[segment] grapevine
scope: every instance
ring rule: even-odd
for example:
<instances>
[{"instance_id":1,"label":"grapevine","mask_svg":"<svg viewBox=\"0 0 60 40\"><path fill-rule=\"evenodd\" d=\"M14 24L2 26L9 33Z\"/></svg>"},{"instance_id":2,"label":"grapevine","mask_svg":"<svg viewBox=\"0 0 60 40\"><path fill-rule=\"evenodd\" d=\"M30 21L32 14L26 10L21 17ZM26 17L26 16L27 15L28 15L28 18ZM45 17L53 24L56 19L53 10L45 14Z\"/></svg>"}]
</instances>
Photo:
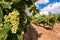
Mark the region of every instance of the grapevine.
<instances>
[{"instance_id":1,"label":"grapevine","mask_svg":"<svg viewBox=\"0 0 60 40\"><path fill-rule=\"evenodd\" d=\"M46 24L52 27L57 22L60 21L60 15L57 16L57 15L54 14L51 14L47 16L46 15L39 15L40 12L40 10L37 8L36 5L34 4L37 0L0 0L0 40L23 40L23 35L24 35L24 33L28 32L29 30L28 29L29 29L29 25L30 25L30 23L35 23L36 25L40 25L42 23L42 24ZM29 15L29 13L31 13L31 15ZM28 15L27 14L28 14ZM38 15L39 15L39 16Z\"/></svg>"}]
</instances>

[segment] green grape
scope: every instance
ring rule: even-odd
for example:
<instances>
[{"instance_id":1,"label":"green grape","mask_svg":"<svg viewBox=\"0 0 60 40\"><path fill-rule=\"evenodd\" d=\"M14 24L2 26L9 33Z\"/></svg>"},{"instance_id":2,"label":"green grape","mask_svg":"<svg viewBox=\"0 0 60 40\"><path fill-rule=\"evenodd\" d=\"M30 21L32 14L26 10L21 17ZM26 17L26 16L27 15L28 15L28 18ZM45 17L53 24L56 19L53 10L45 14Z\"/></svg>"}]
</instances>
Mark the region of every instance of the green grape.
<instances>
[{"instance_id":1,"label":"green grape","mask_svg":"<svg viewBox=\"0 0 60 40\"><path fill-rule=\"evenodd\" d=\"M10 13L9 14L4 16L5 23L6 22L10 22L12 25L12 30L11 28L12 33L16 34L18 28L19 22L19 12L17 11L12 11L14 12Z\"/></svg>"}]
</instances>

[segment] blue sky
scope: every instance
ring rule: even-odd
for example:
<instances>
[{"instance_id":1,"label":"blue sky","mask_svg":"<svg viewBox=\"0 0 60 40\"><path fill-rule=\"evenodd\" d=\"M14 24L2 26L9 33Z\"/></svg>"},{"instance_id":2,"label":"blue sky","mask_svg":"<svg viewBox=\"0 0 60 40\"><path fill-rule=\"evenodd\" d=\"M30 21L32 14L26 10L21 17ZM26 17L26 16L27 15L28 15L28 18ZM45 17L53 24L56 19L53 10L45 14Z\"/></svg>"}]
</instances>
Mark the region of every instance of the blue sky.
<instances>
[{"instance_id":1,"label":"blue sky","mask_svg":"<svg viewBox=\"0 0 60 40\"><path fill-rule=\"evenodd\" d=\"M52 3L59 2L60 2L60 0L49 0L49 3L45 4L38 4L40 9L41 9Z\"/></svg>"},{"instance_id":2,"label":"blue sky","mask_svg":"<svg viewBox=\"0 0 60 40\"><path fill-rule=\"evenodd\" d=\"M60 0L39 0L34 4L41 10L41 14L42 13L48 14L48 12L56 13L56 14L60 13Z\"/></svg>"}]
</instances>

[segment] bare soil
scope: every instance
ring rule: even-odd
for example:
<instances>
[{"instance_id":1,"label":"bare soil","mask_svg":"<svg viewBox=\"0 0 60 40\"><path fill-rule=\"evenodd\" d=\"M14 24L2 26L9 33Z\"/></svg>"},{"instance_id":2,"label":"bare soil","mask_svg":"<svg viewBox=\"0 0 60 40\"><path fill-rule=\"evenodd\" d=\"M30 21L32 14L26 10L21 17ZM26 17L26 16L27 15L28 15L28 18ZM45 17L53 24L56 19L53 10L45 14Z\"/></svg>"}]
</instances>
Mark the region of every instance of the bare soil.
<instances>
[{"instance_id":1,"label":"bare soil","mask_svg":"<svg viewBox=\"0 0 60 40\"><path fill-rule=\"evenodd\" d=\"M53 28L54 29L48 30L40 26L38 26L34 24L30 23L32 24L28 26L31 26L29 28L29 32L24 34L24 40L60 40L60 23L56 23Z\"/></svg>"}]
</instances>

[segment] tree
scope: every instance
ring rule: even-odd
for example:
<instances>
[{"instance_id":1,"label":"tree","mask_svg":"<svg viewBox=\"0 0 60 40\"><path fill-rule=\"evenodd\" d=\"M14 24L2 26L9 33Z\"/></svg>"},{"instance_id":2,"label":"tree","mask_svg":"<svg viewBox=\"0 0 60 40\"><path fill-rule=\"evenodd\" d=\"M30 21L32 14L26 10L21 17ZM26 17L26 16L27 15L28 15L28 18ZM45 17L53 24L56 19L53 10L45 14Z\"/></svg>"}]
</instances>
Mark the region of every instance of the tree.
<instances>
[{"instance_id":1,"label":"tree","mask_svg":"<svg viewBox=\"0 0 60 40\"><path fill-rule=\"evenodd\" d=\"M58 22L60 22L60 13L58 16Z\"/></svg>"},{"instance_id":2,"label":"tree","mask_svg":"<svg viewBox=\"0 0 60 40\"><path fill-rule=\"evenodd\" d=\"M50 13L49 15L44 15L44 14L38 17L39 18L34 18L34 20L32 20L32 23L34 23L40 26L40 24L41 24L45 25L42 27L46 28L46 25L50 26L50 28L53 28L54 24L58 22L58 16L55 14Z\"/></svg>"}]
</instances>

